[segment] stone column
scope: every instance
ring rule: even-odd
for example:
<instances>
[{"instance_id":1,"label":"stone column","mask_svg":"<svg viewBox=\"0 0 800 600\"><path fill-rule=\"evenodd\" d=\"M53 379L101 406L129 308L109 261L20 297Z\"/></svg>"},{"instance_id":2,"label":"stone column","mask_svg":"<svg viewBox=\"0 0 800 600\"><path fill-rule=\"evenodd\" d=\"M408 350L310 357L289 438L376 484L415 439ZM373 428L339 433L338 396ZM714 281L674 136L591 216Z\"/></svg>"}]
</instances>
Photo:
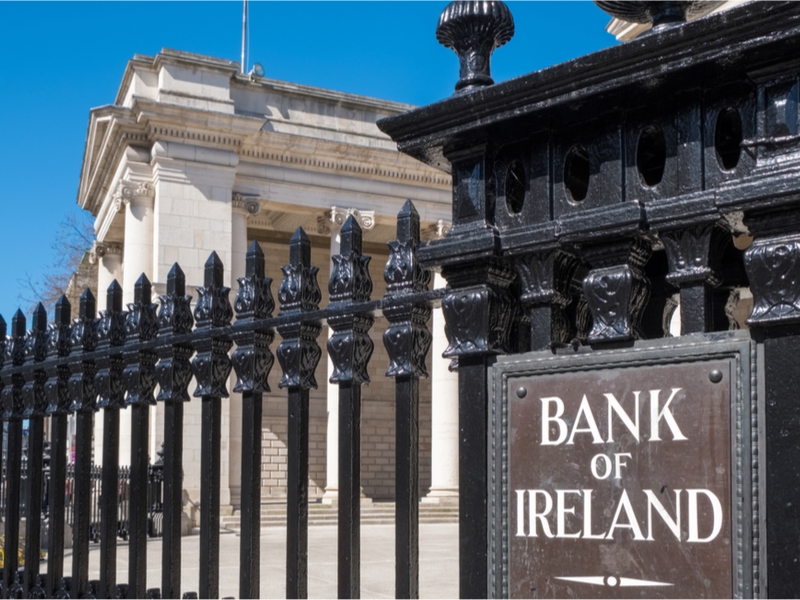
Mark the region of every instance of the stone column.
<instances>
[{"instance_id":1,"label":"stone column","mask_svg":"<svg viewBox=\"0 0 800 600\"><path fill-rule=\"evenodd\" d=\"M339 400L338 385L327 381L327 410L328 414L326 442L326 488L322 499L323 503L335 503L338 496L338 407ZM319 228L321 232L330 233L330 257L340 253L340 231L348 216L353 215L363 230L374 228L374 211L361 211L351 208L347 209L333 206L331 210L329 221ZM329 379L333 371L333 365L329 356L327 360ZM331 330L328 326L328 337L331 337Z\"/></svg>"},{"instance_id":2,"label":"stone column","mask_svg":"<svg viewBox=\"0 0 800 600\"><path fill-rule=\"evenodd\" d=\"M235 192L232 197L231 264L231 288L230 299L235 299L239 288L238 279L245 276L245 264L248 245L247 230L247 220L249 216L259 214L261 207L260 200L255 196L248 196ZM242 443L242 395L232 391L235 384L235 375L231 374L229 383L230 397L228 402L223 404L223 411L228 411L229 434L228 439L228 484L230 492L230 503L233 508L239 508L241 504L241 473L242 465L241 461Z\"/></svg>"},{"instance_id":3,"label":"stone column","mask_svg":"<svg viewBox=\"0 0 800 600\"><path fill-rule=\"evenodd\" d=\"M97 298L99 311L106 309L106 295L105 291L115 279L121 284L123 280L123 259L122 244L117 242L97 242L93 250L98 267L98 289ZM103 418L94 418L94 436L93 451L95 464L102 465L103 427Z\"/></svg>"},{"instance_id":4,"label":"stone column","mask_svg":"<svg viewBox=\"0 0 800 600\"><path fill-rule=\"evenodd\" d=\"M93 250L98 266L98 306L101 310L105 308L105 292L115 278L121 285L123 280L122 265L122 244L118 242L97 242Z\"/></svg>"},{"instance_id":5,"label":"stone column","mask_svg":"<svg viewBox=\"0 0 800 600\"><path fill-rule=\"evenodd\" d=\"M153 282L154 251L153 246L154 220L154 189L151 183L122 179L119 183L114 199L118 209L125 208L124 263L122 276L123 306L133 302L135 283L143 273ZM119 465L130 465L131 427L131 410L120 410L120 432ZM151 411L150 420L155 418L154 411ZM153 455L150 460L156 460Z\"/></svg>"},{"instance_id":6,"label":"stone column","mask_svg":"<svg viewBox=\"0 0 800 600\"><path fill-rule=\"evenodd\" d=\"M459 431L458 382L458 374L449 370L450 360L441 357L448 345L445 333L445 323L441 308L436 308L433 313L432 373L431 422L431 483L430 492L421 502L458 505L459 459L458 449ZM434 275L434 288L445 287L446 282L439 272Z\"/></svg>"}]
</instances>

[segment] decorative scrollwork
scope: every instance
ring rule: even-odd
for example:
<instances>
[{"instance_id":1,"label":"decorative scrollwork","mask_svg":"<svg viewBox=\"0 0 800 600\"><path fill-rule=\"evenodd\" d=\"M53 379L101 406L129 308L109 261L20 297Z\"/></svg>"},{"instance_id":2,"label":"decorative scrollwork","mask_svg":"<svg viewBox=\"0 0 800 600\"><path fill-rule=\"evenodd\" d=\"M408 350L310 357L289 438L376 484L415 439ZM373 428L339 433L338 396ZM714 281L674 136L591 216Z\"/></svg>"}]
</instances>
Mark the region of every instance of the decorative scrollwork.
<instances>
[{"instance_id":1,"label":"decorative scrollwork","mask_svg":"<svg viewBox=\"0 0 800 600\"><path fill-rule=\"evenodd\" d=\"M363 315L351 315L349 316L330 318L328 322L334 332L327 342L328 353L335 368L330 378L330 383L337 383L350 382L354 384L360 384L369 383L370 379L367 370L367 366L373 352L374 345L368 333L374 321L372 317Z\"/></svg>"},{"instance_id":2,"label":"decorative scrollwork","mask_svg":"<svg viewBox=\"0 0 800 600\"><path fill-rule=\"evenodd\" d=\"M321 357L321 350L316 340L321 330L319 321L309 320L277 327L283 339L277 350L277 354L283 373L278 387L308 389L318 387L314 373ZM317 310L321 295L316 278L318 269L310 265L310 241L302 228L298 228L290 241L290 264L282 267L284 276L279 293L279 300L281 304L281 314L293 314Z\"/></svg>"},{"instance_id":3,"label":"decorative scrollwork","mask_svg":"<svg viewBox=\"0 0 800 600\"><path fill-rule=\"evenodd\" d=\"M254 241L248 250L246 257L246 276L239 279L240 286L235 303L237 319L233 336L237 344L237 348L232 357L233 366L237 375L237 382L234 388L234 392L269 392L268 377L274 362L274 357L269 347L274 337L271 327L247 331L240 331L239 327L256 320L270 317L274 308L274 303L270 290L272 279L265 277L265 259L263 251L258 243Z\"/></svg>"},{"instance_id":4,"label":"decorative scrollwork","mask_svg":"<svg viewBox=\"0 0 800 600\"><path fill-rule=\"evenodd\" d=\"M151 405L155 404L154 392L156 384L155 368L158 357L154 350L130 350L125 352L125 367L122 377L127 393L125 400L126 406ZM152 285L143 273L135 285L134 302L128 305L129 310L126 326L128 345L134 344L138 341L148 341L156 338L158 331L158 321L156 313L157 306L151 302L152 292Z\"/></svg>"},{"instance_id":5,"label":"decorative scrollwork","mask_svg":"<svg viewBox=\"0 0 800 600\"><path fill-rule=\"evenodd\" d=\"M68 387L71 400L69 410L76 412L93 412L96 407L96 392L94 381L97 370L95 362L91 360L77 360L69 363L70 373ZM95 334L97 320L95 319L96 303L95 298L88 288L80 298L79 316L74 321L71 340L74 349L82 349L84 353L94 351L97 338ZM81 356L76 352L76 358Z\"/></svg>"},{"instance_id":6,"label":"decorative scrollwork","mask_svg":"<svg viewBox=\"0 0 800 600\"><path fill-rule=\"evenodd\" d=\"M442 355L447 358L492 354L508 350L510 333L514 312L514 303L507 289L514 279L514 272L506 262L498 259L491 259L482 263L447 267L442 271L451 288L441 300L448 346Z\"/></svg>"},{"instance_id":7,"label":"decorative scrollwork","mask_svg":"<svg viewBox=\"0 0 800 600\"><path fill-rule=\"evenodd\" d=\"M64 415L69 413L70 401L68 384L70 372L68 365L59 365L51 362L46 372L47 380L45 387L45 395L47 402L46 414L51 415ZM47 353L49 359L69 356L72 347L71 342L71 335L70 316L71 306L66 296L62 296L56 303L55 314L55 322L50 325L48 335Z\"/></svg>"},{"instance_id":8,"label":"decorative scrollwork","mask_svg":"<svg viewBox=\"0 0 800 600\"><path fill-rule=\"evenodd\" d=\"M399 304L391 304L391 300L399 300L403 295L427 289L430 279L430 271L421 267L416 257L416 253L420 240L420 221L418 213L410 200L405 203L398 216L397 227L397 240L389 242L390 253L384 273L384 278L387 284L387 303L384 307L384 315L390 323L383 336L383 341L391 360L386 375L390 377L404 377L409 376L424 377L428 375L425 365L425 359L430 349L432 337L426 325L431 313L430 307L424 304L413 305Z\"/></svg>"},{"instance_id":9,"label":"decorative scrollwork","mask_svg":"<svg viewBox=\"0 0 800 600\"><path fill-rule=\"evenodd\" d=\"M258 392L267 392L271 391L267 381L274 362L274 357L268 346L274 337L271 333L255 332L252 336L252 345L239 345L232 356L232 361L237 377L237 382L233 391L240 393L247 391Z\"/></svg>"},{"instance_id":10,"label":"decorative scrollwork","mask_svg":"<svg viewBox=\"0 0 800 600\"><path fill-rule=\"evenodd\" d=\"M667 281L677 286L686 283L697 281L704 281L715 287L722 283L716 267L723 249L721 239L729 239L729 235L724 238L714 234L718 228L714 223L708 223L695 227L689 227L678 230L661 232L660 237L664 244L671 271L667 276Z\"/></svg>"},{"instance_id":11,"label":"decorative scrollwork","mask_svg":"<svg viewBox=\"0 0 800 600\"><path fill-rule=\"evenodd\" d=\"M121 310L122 304L122 290L116 280L108 287L107 298L107 310L101 311L97 327L98 349L103 351L97 362L98 369L95 378L95 386L98 396L96 408L116 409L122 407L125 393L125 389L122 375L125 365L120 347L125 343L125 324L127 313Z\"/></svg>"},{"instance_id":12,"label":"decorative scrollwork","mask_svg":"<svg viewBox=\"0 0 800 600\"><path fill-rule=\"evenodd\" d=\"M198 327L223 327L229 325L233 317L233 310L229 298L230 288L223 286L224 268L220 259L216 252L212 252L204 267L205 277L204 286L197 288L198 294L198 299L194 314L194 317Z\"/></svg>"},{"instance_id":13,"label":"decorative scrollwork","mask_svg":"<svg viewBox=\"0 0 800 600\"><path fill-rule=\"evenodd\" d=\"M351 215L347 219L340 232L340 254L331 256L333 267L328 287L332 303L368 300L372 291L372 282L368 267L371 257L362 255L362 231L355 218Z\"/></svg>"},{"instance_id":14,"label":"decorative scrollwork","mask_svg":"<svg viewBox=\"0 0 800 600\"><path fill-rule=\"evenodd\" d=\"M592 269L583 281L583 292L593 319L593 327L587 338L590 343L636 339L643 337L641 329L641 318L649 297L650 282L644 274L643 267L652 252L648 242L637 238L606 247L602 246L592 249L588 254L598 268Z\"/></svg>"},{"instance_id":15,"label":"decorative scrollwork","mask_svg":"<svg viewBox=\"0 0 800 600\"><path fill-rule=\"evenodd\" d=\"M277 350L277 355L282 369L283 375L279 383L279 388L289 388L316 389L318 385L315 376L315 371L321 357L321 350L316 340L321 330L319 324L306 322L296 326L277 328L284 338Z\"/></svg>"},{"instance_id":16,"label":"decorative scrollwork","mask_svg":"<svg viewBox=\"0 0 800 600\"><path fill-rule=\"evenodd\" d=\"M794 322L800 320L800 236L787 236L755 241L745 253L745 265L754 299L754 305L751 315L746 321L750 326L765 325L780 322Z\"/></svg>"},{"instance_id":17,"label":"decorative scrollwork","mask_svg":"<svg viewBox=\"0 0 800 600\"><path fill-rule=\"evenodd\" d=\"M426 325L432 309L424 306L414 306L397 310L385 309L384 314L391 323L384 333L383 341L390 359L390 363L386 373L387 377L399 377L406 376L427 377L428 373L425 364L425 360L432 344L432 336Z\"/></svg>"}]
</instances>

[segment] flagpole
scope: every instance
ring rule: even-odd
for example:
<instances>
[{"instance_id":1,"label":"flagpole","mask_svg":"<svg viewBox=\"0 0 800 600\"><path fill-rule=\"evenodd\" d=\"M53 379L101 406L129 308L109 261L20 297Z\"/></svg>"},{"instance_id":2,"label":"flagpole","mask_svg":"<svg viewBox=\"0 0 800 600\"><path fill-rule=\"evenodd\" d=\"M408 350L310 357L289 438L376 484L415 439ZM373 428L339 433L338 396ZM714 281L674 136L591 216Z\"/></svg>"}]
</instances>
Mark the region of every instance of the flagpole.
<instances>
[{"instance_id":1,"label":"flagpole","mask_svg":"<svg viewBox=\"0 0 800 600\"><path fill-rule=\"evenodd\" d=\"M243 75L246 71L246 48L247 26L248 0L243 0L243 9L242 32L241 64L241 72Z\"/></svg>"}]
</instances>

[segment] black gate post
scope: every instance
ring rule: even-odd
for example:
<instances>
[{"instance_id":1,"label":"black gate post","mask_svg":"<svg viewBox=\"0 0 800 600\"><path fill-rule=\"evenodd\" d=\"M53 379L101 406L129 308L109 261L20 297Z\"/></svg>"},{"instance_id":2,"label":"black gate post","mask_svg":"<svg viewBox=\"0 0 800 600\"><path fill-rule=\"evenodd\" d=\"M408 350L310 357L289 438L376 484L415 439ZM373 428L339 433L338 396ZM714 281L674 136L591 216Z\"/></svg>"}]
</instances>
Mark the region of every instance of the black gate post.
<instances>
[{"instance_id":1,"label":"black gate post","mask_svg":"<svg viewBox=\"0 0 800 600\"><path fill-rule=\"evenodd\" d=\"M314 373L321 356L321 350L316 340L322 328L317 320L303 321L303 312L317 311L321 294L316 277L318 269L310 264L311 243L303 229L299 227L289 242L289 264L282 267L283 277L278 295L281 306L280 317L292 320L277 327L283 338L276 351L283 373L278 387L288 388L288 441L286 597L307 598L308 475L309 388L318 388Z\"/></svg>"},{"instance_id":2,"label":"black gate post","mask_svg":"<svg viewBox=\"0 0 800 600\"><path fill-rule=\"evenodd\" d=\"M339 385L339 502L338 525L338 593L340 598L360 598L360 459L361 385L370 381L367 371L367 365L375 346L368 334L374 320L370 314L360 313L352 304L369 300L373 288L368 266L371 257L362 255L362 231L355 218L351 214L340 231L340 254L331 257L333 265L329 283L330 302L329 307L343 313L328 317L328 324L334 332L326 344L334 369L329 381Z\"/></svg>"},{"instance_id":3,"label":"black gate post","mask_svg":"<svg viewBox=\"0 0 800 600\"><path fill-rule=\"evenodd\" d=\"M239 598L260 598L260 538L261 472L262 394L271 390L266 380L275 360L269 348L274 337L273 330L266 328L243 331L257 319L271 318L274 304L270 289L272 279L265 277L265 257L260 245L254 241L246 253L246 276L239 279L239 290L234 305L237 316L233 337L238 346L231 359L238 379L233 391L243 394L242 411L243 434L242 441L240 566L239 571Z\"/></svg>"},{"instance_id":4,"label":"black gate post","mask_svg":"<svg viewBox=\"0 0 800 600\"><path fill-rule=\"evenodd\" d=\"M797 506L797 498L800 492L800 405L797 401L797 392L800 382L797 358L800 354L800 308L786 300L800 297L800 278L796 276L800 252L800 236L794 228L795 217L787 213L779 212L771 215L752 217L746 221L756 239L745 254L745 265L754 299L753 312L747 322L763 342L765 399L764 404L766 451L765 495L767 595L771 598L797 597L800 586L800 572L795 566L800 558L797 541L800 537L800 513Z\"/></svg>"},{"instance_id":5,"label":"black gate post","mask_svg":"<svg viewBox=\"0 0 800 600\"><path fill-rule=\"evenodd\" d=\"M124 366L121 347L125 340L125 325L126 313L122 311L122 289L115 279L107 290L106 310L101 311L97 330L99 358L95 384L98 395L97 408L103 409L103 459L101 493L100 586L99 594L113 597L116 593L116 566L119 511L119 434L120 420L119 411L122 406L125 391L122 376Z\"/></svg>"},{"instance_id":6,"label":"black gate post","mask_svg":"<svg viewBox=\"0 0 800 600\"><path fill-rule=\"evenodd\" d=\"M396 412L396 467L395 488L396 492L395 539L395 594L397 598L417 598L419 594L419 378L428 376L425 360L433 339L426 325L432 310L426 303L415 304L401 303L404 296L426 290L430 281L430 272L419 265L416 255L420 240L420 221L418 213L409 199L404 205L398 216L396 241L389 242L390 253L384 273L387 288L383 312L389 323L382 339L391 360L386 375L395 378ZM399 304L392 305L393 300Z\"/></svg>"},{"instance_id":7,"label":"black gate post","mask_svg":"<svg viewBox=\"0 0 800 600\"><path fill-rule=\"evenodd\" d=\"M232 345L231 337L214 329L228 327L234 314L228 296L231 289L223 285L224 271L222 263L215 251L205 263L204 286L198 289L199 296L194 315L197 325L196 333L198 338L193 366L197 387L192 395L202 398L201 453L201 511L199 596L203 598L218 598L219 574L220 456L221 416L221 397L228 397L227 382L232 366L228 352Z\"/></svg>"},{"instance_id":8,"label":"black gate post","mask_svg":"<svg viewBox=\"0 0 800 600\"><path fill-rule=\"evenodd\" d=\"M190 333L194 322L190 306L191 296L185 295L185 275L176 262L167 276L167 294L160 296L161 304L158 316L159 333L160 337L157 352L160 359L156 367L156 375L160 388L157 400L165 403L164 434L164 528L162 550L162 574L161 593L163 598L179 598L181 586L181 528L183 465L182 457L183 443L183 403L191 400L187 390L192 375L190 359L193 351L190 343L171 343L172 336Z\"/></svg>"},{"instance_id":9,"label":"black gate post","mask_svg":"<svg viewBox=\"0 0 800 600\"><path fill-rule=\"evenodd\" d=\"M457 360L459 379L459 530L460 596L466 598L482 598L488 595L488 446L488 395L486 370L494 355L508 349L508 338L513 315L513 302L507 289L516 276L508 261L496 255L496 231L491 225L493 217L493 190L487 189L490 178L485 161L485 146L476 142L470 149L448 154L453 174L453 227L444 239L431 242L418 253L424 265L440 265L450 288L441 302L449 345L443 355Z\"/></svg>"}]
</instances>

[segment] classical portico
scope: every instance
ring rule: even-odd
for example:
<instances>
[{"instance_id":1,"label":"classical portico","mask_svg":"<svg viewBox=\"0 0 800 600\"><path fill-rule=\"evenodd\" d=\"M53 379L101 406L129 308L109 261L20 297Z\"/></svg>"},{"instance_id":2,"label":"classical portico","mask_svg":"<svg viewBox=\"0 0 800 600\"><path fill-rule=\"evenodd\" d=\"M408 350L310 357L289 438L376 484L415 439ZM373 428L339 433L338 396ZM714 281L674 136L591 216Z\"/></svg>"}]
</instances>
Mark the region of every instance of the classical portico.
<instances>
[{"instance_id":1,"label":"classical portico","mask_svg":"<svg viewBox=\"0 0 800 600\"><path fill-rule=\"evenodd\" d=\"M428 239L442 233L451 217L450 176L398 153L394 144L375 127L375 120L409 109L405 105L239 74L237 63L165 49L155 57L135 56L129 63L114 105L92 110L80 184L79 204L94 214L98 265L99 309L105 308L104 289L116 278L123 286L126 303L132 300L133 286L143 272L153 282L155 293L164 293L168 271L178 261L186 275L188 294L202 282L203 265L211 252L216 251L226 268L224 281L234 301L248 243L258 239L265 251L267 275L273 278L272 293L276 297L282 266L287 263L286 241L301 226L312 240L312 263L320 267L318 278L326 304L330 256L338 252L338 231L349 214L356 217L364 232L364 251L373 257L370 267L375 298L384 292L383 270L388 254L386 242L394 238L395 218L406 199L414 201ZM438 309L432 320L435 344L431 378L421 383L421 478L431 499L451 497L457 488L457 408L454 378L441 356L444 324ZM383 377L387 361L380 338L386 325L379 323L372 333L377 351L371 367L373 383L364 389L363 482L365 496L389 500L393 494L393 461L387 446L394 433L393 382ZM311 391L310 498L337 497L336 387L327 383L330 366L322 359L315 375L320 389ZM285 498L286 403L278 389L277 369L268 379L273 392L264 396L262 467L262 498ZM222 503L236 507L241 493L239 451L242 441L241 398L234 394L223 402L222 441ZM199 500L200 438L190 432L200 429L200 401L185 404L184 436L185 488L193 503ZM162 406L154 408L150 439L151 460L163 440ZM122 438L120 452L122 465L128 460L130 440ZM318 341L324 352L327 333L323 332Z\"/></svg>"}]
</instances>

